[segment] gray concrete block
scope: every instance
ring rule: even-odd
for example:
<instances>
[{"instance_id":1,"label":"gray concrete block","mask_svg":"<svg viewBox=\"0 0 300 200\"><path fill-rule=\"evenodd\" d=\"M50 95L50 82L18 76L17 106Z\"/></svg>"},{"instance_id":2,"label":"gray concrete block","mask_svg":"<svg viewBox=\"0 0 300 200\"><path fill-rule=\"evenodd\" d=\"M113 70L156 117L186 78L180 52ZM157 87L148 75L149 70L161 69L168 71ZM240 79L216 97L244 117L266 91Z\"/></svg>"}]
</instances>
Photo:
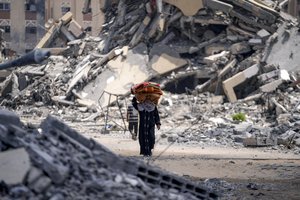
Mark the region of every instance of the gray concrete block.
<instances>
[{"instance_id":1,"label":"gray concrete block","mask_svg":"<svg viewBox=\"0 0 300 200\"><path fill-rule=\"evenodd\" d=\"M259 45L263 44L262 39L251 39L247 42L251 45Z\"/></svg>"},{"instance_id":2,"label":"gray concrete block","mask_svg":"<svg viewBox=\"0 0 300 200\"><path fill-rule=\"evenodd\" d=\"M249 132L252 128L252 124L247 122L242 122L242 123L235 125L234 130L233 128L233 133L237 135L242 134L246 132Z\"/></svg>"},{"instance_id":3,"label":"gray concrete block","mask_svg":"<svg viewBox=\"0 0 300 200\"><path fill-rule=\"evenodd\" d=\"M51 179L46 176L42 176L40 177L39 178L39 179L31 184L29 184L29 188L33 190L33 191L37 193L41 193L47 190L47 188L52 184Z\"/></svg>"},{"instance_id":4,"label":"gray concrete block","mask_svg":"<svg viewBox=\"0 0 300 200\"><path fill-rule=\"evenodd\" d=\"M257 145L257 141L256 138L244 138L243 141L243 145L246 146L256 146Z\"/></svg>"},{"instance_id":5,"label":"gray concrete block","mask_svg":"<svg viewBox=\"0 0 300 200\"><path fill-rule=\"evenodd\" d=\"M280 80L276 80L272 82L268 83L264 85L259 88L261 92L271 92L277 89L279 85L281 85L283 82L283 80L279 79Z\"/></svg>"},{"instance_id":6,"label":"gray concrete block","mask_svg":"<svg viewBox=\"0 0 300 200\"><path fill-rule=\"evenodd\" d=\"M295 140L295 145L299 147L300 147L300 138L299 138Z\"/></svg>"},{"instance_id":7,"label":"gray concrete block","mask_svg":"<svg viewBox=\"0 0 300 200\"><path fill-rule=\"evenodd\" d=\"M44 174L43 171L35 167L31 167L31 168L28 174L26 181L26 183L31 184L37 180L38 178Z\"/></svg>"},{"instance_id":8,"label":"gray concrete block","mask_svg":"<svg viewBox=\"0 0 300 200\"><path fill-rule=\"evenodd\" d=\"M268 146L272 146L277 145L277 138L267 137L260 136L262 137L250 138L245 138L243 141L243 145L246 146L261 147Z\"/></svg>"},{"instance_id":9,"label":"gray concrete block","mask_svg":"<svg viewBox=\"0 0 300 200\"><path fill-rule=\"evenodd\" d=\"M11 146L17 148L21 146L22 146L20 140L15 136L20 135L27 133L22 129L17 126L9 124L6 128L5 126L0 124L0 139L1 141L9 146Z\"/></svg>"},{"instance_id":10,"label":"gray concrete block","mask_svg":"<svg viewBox=\"0 0 300 200\"><path fill-rule=\"evenodd\" d=\"M0 124L6 125L9 124L13 124L17 126L22 126L22 124L18 116L14 113L10 111L6 110L0 110Z\"/></svg>"},{"instance_id":11,"label":"gray concrete block","mask_svg":"<svg viewBox=\"0 0 300 200\"><path fill-rule=\"evenodd\" d=\"M20 148L20 149L11 150L0 153L0 181L4 181L5 183L9 185L22 184L25 178L25 177L29 170L31 166L29 155L25 149L24 148Z\"/></svg>"},{"instance_id":12,"label":"gray concrete block","mask_svg":"<svg viewBox=\"0 0 300 200\"><path fill-rule=\"evenodd\" d=\"M69 173L69 167L65 166L60 163L50 155L47 153L43 151L37 146L33 144L31 144L28 149L30 156L37 165L46 172L48 176L49 176L54 183L59 184L63 183L66 178L68 177Z\"/></svg>"},{"instance_id":13,"label":"gray concrete block","mask_svg":"<svg viewBox=\"0 0 300 200\"><path fill-rule=\"evenodd\" d=\"M261 30L257 32L257 35L261 38L265 40L266 39L270 36L270 33L264 29L261 29Z\"/></svg>"}]
</instances>

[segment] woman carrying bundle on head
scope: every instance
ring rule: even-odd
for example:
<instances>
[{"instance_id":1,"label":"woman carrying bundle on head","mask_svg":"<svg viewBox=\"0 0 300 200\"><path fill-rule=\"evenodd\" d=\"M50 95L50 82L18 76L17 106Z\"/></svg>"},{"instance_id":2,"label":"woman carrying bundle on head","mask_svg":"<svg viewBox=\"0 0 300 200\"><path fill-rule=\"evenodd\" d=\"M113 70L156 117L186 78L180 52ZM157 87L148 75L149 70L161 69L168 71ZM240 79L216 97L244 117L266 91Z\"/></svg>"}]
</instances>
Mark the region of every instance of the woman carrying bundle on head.
<instances>
[{"instance_id":1,"label":"woman carrying bundle on head","mask_svg":"<svg viewBox=\"0 0 300 200\"><path fill-rule=\"evenodd\" d=\"M158 111L157 107L158 101L162 93L162 92L158 84L147 82L145 82L134 86L131 89L131 93L135 95L132 100L132 104L134 108L138 110L139 114L139 134L140 154L146 156L152 156L152 149L154 148L155 140L155 125L159 131L161 125Z\"/></svg>"}]
</instances>

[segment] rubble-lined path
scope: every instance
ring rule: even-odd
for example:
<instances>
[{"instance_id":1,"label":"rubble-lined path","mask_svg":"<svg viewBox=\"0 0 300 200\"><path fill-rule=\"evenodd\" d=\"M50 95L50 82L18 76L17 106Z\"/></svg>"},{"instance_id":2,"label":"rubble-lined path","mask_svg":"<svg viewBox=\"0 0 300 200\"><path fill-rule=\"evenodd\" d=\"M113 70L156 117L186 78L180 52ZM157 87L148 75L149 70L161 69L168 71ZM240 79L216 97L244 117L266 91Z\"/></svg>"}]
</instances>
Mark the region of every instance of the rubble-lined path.
<instances>
[{"instance_id":1,"label":"rubble-lined path","mask_svg":"<svg viewBox=\"0 0 300 200\"><path fill-rule=\"evenodd\" d=\"M156 146L152 160L148 160L150 164L155 165L177 174L198 180L206 180L219 189L222 188L226 191L225 196L221 199L300 199L300 156L292 153L282 152L269 148L243 148L239 149L226 147L217 147L185 146L175 144L166 149L170 145L159 142ZM138 142L130 139L130 137L120 133L121 134L100 135L102 134L89 135L116 153L121 155L143 159L139 154ZM164 150L166 150L160 157L156 157Z\"/></svg>"}]
</instances>

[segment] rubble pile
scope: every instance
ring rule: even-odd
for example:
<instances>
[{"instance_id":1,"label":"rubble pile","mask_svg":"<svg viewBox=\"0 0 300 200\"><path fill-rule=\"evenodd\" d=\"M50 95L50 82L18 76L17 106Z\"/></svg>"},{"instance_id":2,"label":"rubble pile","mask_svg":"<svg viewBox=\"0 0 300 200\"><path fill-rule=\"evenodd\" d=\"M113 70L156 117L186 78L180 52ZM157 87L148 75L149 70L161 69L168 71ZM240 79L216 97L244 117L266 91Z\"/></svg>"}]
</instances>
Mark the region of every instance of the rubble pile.
<instances>
[{"instance_id":1,"label":"rubble pile","mask_svg":"<svg viewBox=\"0 0 300 200\"><path fill-rule=\"evenodd\" d=\"M203 146L232 146L236 148L243 147L267 147L271 145L272 149L285 150L292 149L293 153L300 154L300 148L299 140L300 136L300 112L299 89L296 89L283 87L282 90L278 90L274 93L266 94L255 99L245 101L244 99L234 103L223 103L223 96L216 96L210 93L201 93L197 95L179 95L165 94L159 108L166 130L161 137L172 143L178 143L195 144ZM245 116L245 120L235 120L233 116L241 112Z\"/></svg>"},{"instance_id":2,"label":"rubble pile","mask_svg":"<svg viewBox=\"0 0 300 200\"><path fill-rule=\"evenodd\" d=\"M4 81L1 92L1 99L2 105L12 106L18 104L33 104L37 102L41 102L47 105L57 102L64 105L86 106L99 105L104 107L117 100L110 95L127 96L132 85L151 79L155 80L165 87L168 82L177 81L181 71L196 74L195 81L189 83L187 88L201 92L210 91L218 95L226 95L226 99L231 102L241 99L254 94L274 91L280 84L287 81L294 82L298 80L297 68L298 58L293 56L297 51L296 46L281 52L277 49L279 44L291 46L292 41L299 39L297 35L298 28L296 20L279 10L273 2L238 1L188 1L190 2L168 0L144 1L125 1L121 0L116 4L112 4L105 10L106 20L100 37L89 37L72 17L72 13L68 12L56 23L49 24L49 30L36 48L50 48L52 55L58 54L63 56L52 56L47 64L36 67L29 66L21 70L14 71L12 75ZM286 63L272 57L280 53L289 57ZM62 39L66 43L66 47L62 48L55 47ZM171 75L165 80L165 75ZM8 79L13 83L8 85Z\"/></svg>"},{"instance_id":3,"label":"rubble pile","mask_svg":"<svg viewBox=\"0 0 300 200\"><path fill-rule=\"evenodd\" d=\"M67 13L57 22L49 24L49 30L36 48L49 48L52 54L47 63L29 66L9 72L0 71L4 79L0 86L1 106L22 110L24 114L40 114L41 110L34 107L45 107L53 113L72 120L83 121L91 121L107 115L108 111L104 109L120 98L126 98L134 84L150 80L159 83L165 91L175 93L188 93L188 99L183 95L172 95L180 98L174 100L173 106L169 105L171 98L166 97L161 103L161 115L166 117L166 123L174 124L183 121L182 126L187 125L168 140L183 142L193 141L237 145L242 142L246 146L259 146L281 144L281 137L288 135L287 146L298 143L298 125L299 104L296 100L299 96L299 63L297 43L300 39L298 33L299 29L297 20L280 10L277 4L271 1L210 1L175 0L129 1L120 0L109 5L105 10L106 22L100 37L89 37L73 18L71 12ZM241 112L246 114L246 122L238 124L231 116ZM181 116L179 112L172 114L171 108L178 108L177 104L187 108ZM63 48L55 47L62 39L67 46ZM186 130L192 122L193 127ZM207 123L204 127L201 123Z\"/></svg>"},{"instance_id":4,"label":"rubble pile","mask_svg":"<svg viewBox=\"0 0 300 200\"><path fill-rule=\"evenodd\" d=\"M43 121L39 129L29 129L25 127L14 113L2 110L0 114L0 118L1 122L0 127L0 191L1 199L49 199L53 200L68 199L178 199L217 199L218 195L201 186L187 180L165 172L157 168L146 165L143 161L119 157L108 150L104 147L92 140L87 139L58 120L50 116Z\"/></svg>"}]
</instances>

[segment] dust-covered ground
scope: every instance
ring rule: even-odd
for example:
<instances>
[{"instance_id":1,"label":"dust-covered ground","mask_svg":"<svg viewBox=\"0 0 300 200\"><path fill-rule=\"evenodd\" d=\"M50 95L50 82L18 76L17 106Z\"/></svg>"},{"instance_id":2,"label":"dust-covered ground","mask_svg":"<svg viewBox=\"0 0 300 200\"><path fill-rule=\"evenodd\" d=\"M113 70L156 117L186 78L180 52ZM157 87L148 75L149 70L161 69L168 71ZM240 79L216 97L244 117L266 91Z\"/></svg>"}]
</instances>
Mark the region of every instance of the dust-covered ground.
<instances>
[{"instance_id":1,"label":"dust-covered ground","mask_svg":"<svg viewBox=\"0 0 300 200\"><path fill-rule=\"evenodd\" d=\"M197 181L204 181L205 185L217 190L222 195L221 199L300 199L300 159L299 155L281 152L267 148L240 148L204 147L193 145L182 145L176 144L170 145L163 142L159 141L155 148L153 157L145 162L158 166L164 169L187 178ZM118 154L143 159L139 154L139 149L138 142L131 140L128 134L119 133L112 135L104 135L98 134L91 136Z\"/></svg>"}]
</instances>

